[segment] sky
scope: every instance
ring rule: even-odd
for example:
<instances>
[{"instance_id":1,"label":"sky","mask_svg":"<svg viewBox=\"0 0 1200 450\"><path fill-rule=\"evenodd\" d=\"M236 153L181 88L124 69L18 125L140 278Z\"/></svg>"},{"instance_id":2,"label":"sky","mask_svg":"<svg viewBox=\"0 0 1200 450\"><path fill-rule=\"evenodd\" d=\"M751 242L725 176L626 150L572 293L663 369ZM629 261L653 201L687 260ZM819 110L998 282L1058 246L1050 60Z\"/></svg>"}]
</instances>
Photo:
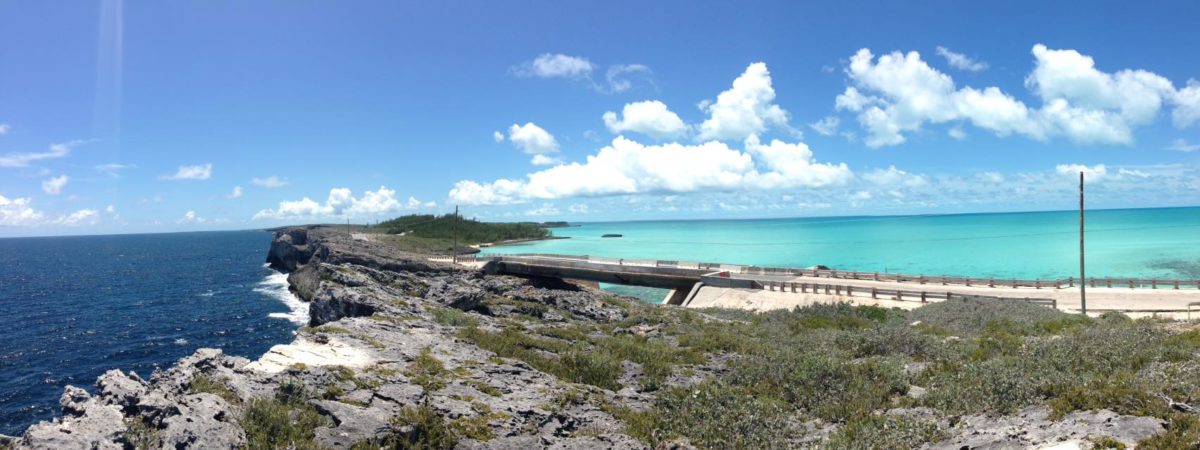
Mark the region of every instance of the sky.
<instances>
[{"instance_id":1,"label":"sky","mask_svg":"<svg viewBox=\"0 0 1200 450\"><path fill-rule=\"evenodd\" d=\"M1194 206L1200 204L1200 36L1192 31L1200 6L1194 2L1095 2L1084 8L1065 2L503 2L285 1L121 2L35 2L0 0L0 236L246 229L311 222L368 223L404 214L450 212L457 204L465 216L494 221L583 221L919 214L1073 209L1080 170L1086 173L1089 208Z\"/></svg>"}]
</instances>

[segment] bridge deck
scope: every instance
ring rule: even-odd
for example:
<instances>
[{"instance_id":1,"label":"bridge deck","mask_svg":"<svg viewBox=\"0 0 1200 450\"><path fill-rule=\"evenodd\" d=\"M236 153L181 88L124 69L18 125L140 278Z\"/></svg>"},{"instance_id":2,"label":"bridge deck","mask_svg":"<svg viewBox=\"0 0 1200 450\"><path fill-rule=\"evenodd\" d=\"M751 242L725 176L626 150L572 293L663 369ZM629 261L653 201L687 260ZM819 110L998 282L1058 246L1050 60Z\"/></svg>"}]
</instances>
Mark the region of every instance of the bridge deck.
<instances>
[{"instance_id":1,"label":"bridge deck","mask_svg":"<svg viewBox=\"0 0 1200 450\"><path fill-rule=\"evenodd\" d=\"M957 296L981 296L1043 299L1063 310L1076 312L1080 309L1079 290L1075 280L995 280L954 277L934 277L825 270L763 268L723 264L621 259L558 255L496 255L484 257L467 257L465 263L475 265L485 262L498 272L519 275L564 277L674 289L687 289L704 278L705 286L686 307L725 307L759 309L789 308L816 299L836 298L858 302L873 289L882 292L906 292L894 307L920 307L920 297L927 297L927 301L941 301L947 292ZM1115 311L1138 314L1179 313L1195 308L1200 318L1200 290L1196 280L1132 280L1120 278L1098 280L1097 287L1088 287L1088 313ZM825 293L801 292L802 285L838 285L840 290ZM886 298L867 298L873 302L886 302ZM843 295L846 288L853 290L853 296ZM721 289L739 293L730 294ZM1101 287L1112 283L1114 287Z\"/></svg>"}]
</instances>

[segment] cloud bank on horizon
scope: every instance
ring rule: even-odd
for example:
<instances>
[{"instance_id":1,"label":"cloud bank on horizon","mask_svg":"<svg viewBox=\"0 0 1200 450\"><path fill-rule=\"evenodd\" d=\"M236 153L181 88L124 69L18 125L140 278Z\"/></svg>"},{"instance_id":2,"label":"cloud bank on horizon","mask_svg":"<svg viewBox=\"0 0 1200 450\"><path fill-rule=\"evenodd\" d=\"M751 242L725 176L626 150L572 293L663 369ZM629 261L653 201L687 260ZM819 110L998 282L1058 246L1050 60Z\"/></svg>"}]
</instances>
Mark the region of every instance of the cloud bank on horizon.
<instances>
[{"instance_id":1,"label":"cloud bank on horizon","mask_svg":"<svg viewBox=\"0 0 1200 450\"><path fill-rule=\"evenodd\" d=\"M958 186L971 177L931 177L890 167L857 174L844 162L818 162L799 131L791 126L789 112L775 102L776 95L766 63L751 63L729 88L697 106L708 116L698 123L687 124L660 99L627 103L619 114L610 110L601 116L607 129L618 136L580 162L565 162L515 178L502 178L491 181L459 180L449 192L450 201L471 205L508 205L536 201L638 195L669 195L705 192L761 196L762 192L802 188L818 197L860 205L867 200L882 198L897 201L917 192L965 194ZM1074 50L1055 50L1038 43L1031 48L1035 64L1023 83L1042 102L1038 107L1029 106L997 87L958 87L951 76L930 66L917 51L888 53L877 57L865 47L850 57L844 71L849 86L834 98L834 113L850 113L858 120L863 144L872 149L902 146L910 135L931 126L949 124L946 134L956 140L966 139L968 126L1003 138L1018 136L1038 141L1061 139L1077 145L1129 146L1134 143L1134 129L1153 125L1169 109L1173 127L1185 130L1200 121L1200 82L1192 80L1178 87L1166 78L1148 71L1127 69L1110 74L1097 69L1093 59ZM1062 185L1059 175L1085 173L1092 182L1106 182L1112 190L1139 191L1138 181L1158 180L1186 194L1200 186L1194 167L1164 166L1108 170L1105 164L1062 163L1038 173L1022 173L1007 177L989 170L976 173L976 178L1013 193L1040 189L1030 183ZM971 72L987 70L989 64L939 46L936 51L955 69ZM825 137L837 134L842 119L831 114L808 126ZM551 134L531 121L524 126L538 131L539 140L557 144ZM1195 151L1181 138L1171 146L1175 151ZM543 55L543 60L586 61L564 55ZM984 198L957 197L953 201L978 202ZM980 189L978 195L995 195L998 189ZM762 144L766 134L785 136ZM858 139L854 132L844 132L848 140ZM642 143L634 135L640 135L651 143Z\"/></svg>"}]
</instances>

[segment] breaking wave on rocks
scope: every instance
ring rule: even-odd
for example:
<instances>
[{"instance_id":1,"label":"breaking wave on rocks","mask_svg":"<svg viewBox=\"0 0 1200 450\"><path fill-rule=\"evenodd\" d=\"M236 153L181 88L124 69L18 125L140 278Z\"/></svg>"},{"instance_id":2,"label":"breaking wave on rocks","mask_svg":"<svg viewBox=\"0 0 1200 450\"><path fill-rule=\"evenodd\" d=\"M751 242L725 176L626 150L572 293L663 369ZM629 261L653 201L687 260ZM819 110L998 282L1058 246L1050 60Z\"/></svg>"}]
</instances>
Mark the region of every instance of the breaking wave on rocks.
<instances>
[{"instance_id":1,"label":"breaking wave on rocks","mask_svg":"<svg viewBox=\"0 0 1200 450\"><path fill-rule=\"evenodd\" d=\"M267 315L272 318L284 319L300 325L306 324L309 319L309 305L290 292L286 274L273 271L264 280L260 281L254 291L282 302L289 308L290 312L274 312Z\"/></svg>"}]
</instances>

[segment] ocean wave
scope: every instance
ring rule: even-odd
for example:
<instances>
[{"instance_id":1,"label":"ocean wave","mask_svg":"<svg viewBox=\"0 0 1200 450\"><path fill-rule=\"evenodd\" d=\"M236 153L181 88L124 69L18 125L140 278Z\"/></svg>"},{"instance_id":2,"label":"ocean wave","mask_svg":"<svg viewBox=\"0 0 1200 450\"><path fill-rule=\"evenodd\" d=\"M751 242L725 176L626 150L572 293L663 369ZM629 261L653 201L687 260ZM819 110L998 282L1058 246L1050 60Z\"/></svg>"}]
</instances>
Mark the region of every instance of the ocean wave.
<instances>
[{"instance_id":1,"label":"ocean wave","mask_svg":"<svg viewBox=\"0 0 1200 450\"><path fill-rule=\"evenodd\" d=\"M309 305L301 300L289 291L289 286L287 280L287 275L279 272L272 271L265 279L259 282L253 290L259 293L277 300L285 304L291 310L287 312L269 313L269 317L274 318L285 319L300 325L306 324L309 319Z\"/></svg>"}]
</instances>

